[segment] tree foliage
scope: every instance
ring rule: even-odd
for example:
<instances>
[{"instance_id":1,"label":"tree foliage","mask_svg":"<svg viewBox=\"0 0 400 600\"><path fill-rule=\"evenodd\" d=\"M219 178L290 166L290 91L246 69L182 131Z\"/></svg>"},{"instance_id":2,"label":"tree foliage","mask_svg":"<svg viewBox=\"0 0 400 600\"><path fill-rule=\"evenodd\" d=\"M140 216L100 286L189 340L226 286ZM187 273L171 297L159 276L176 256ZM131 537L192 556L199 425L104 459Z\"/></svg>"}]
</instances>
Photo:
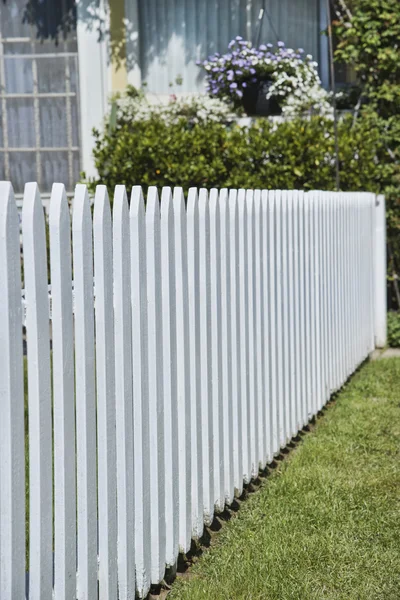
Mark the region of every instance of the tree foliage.
<instances>
[{"instance_id":1,"label":"tree foliage","mask_svg":"<svg viewBox=\"0 0 400 600\"><path fill-rule=\"evenodd\" d=\"M356 0L352 4L351 13L344 10L342 18L334 23L336 35L339 41L336 52L336 58L341 61L352 65L355 70L362 85L364 95L374 103L380 115L385 116L398 114L400 107L400 4L399 0Z\"/></svg>"}]
</instances>

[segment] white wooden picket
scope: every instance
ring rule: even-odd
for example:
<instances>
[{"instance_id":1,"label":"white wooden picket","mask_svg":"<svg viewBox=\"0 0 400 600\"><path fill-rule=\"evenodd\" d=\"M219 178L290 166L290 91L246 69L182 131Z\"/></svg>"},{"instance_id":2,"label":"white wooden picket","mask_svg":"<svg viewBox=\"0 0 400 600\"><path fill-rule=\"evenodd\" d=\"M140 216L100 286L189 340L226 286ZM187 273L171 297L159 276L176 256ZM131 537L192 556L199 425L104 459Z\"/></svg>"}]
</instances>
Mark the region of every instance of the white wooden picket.
<instances>
[{"instance_id":1,"label":"white wooden picket","mask_svg":"<svg viewBox=\"0 0 400 600\"><path fill-rule=\"evenodd\" d=\"M27 183L25 189L22 220L26 309L28 393L29 431L29 600L51 599L53 578L52 527L53 516L52 499L52 428L51 405L50 344L49 337L47 255L44 216L37 183Z\"/></svg>"},{"instance_id":2,"label":"white wooden picket","mask_svg":"<svg viewBox=\"0 0 400 600\"><path fill-rule=\"evenodd\" d=\"M113 258L114 280L114 319L115 353L115 385L116 431L117 489L118 547L118 588L120 600L133 600L135 596L134 526L133 438L132 434L133 420L132 344L131 296L129 209L125 186L116 186L113 204Z\"/></svg>"},{"instance_id":3,"label":"white wooden picket","mask_svg":"<svg viewBox=\"0 0 400 600\"><path fill-rule=\"evenodd\" d=\"M25 590L25 478L24 433L24 390L22 332L21 275L19 237L19 219L11 185L6 182L0 182L0 346L2 350L0 385L0 491L0 597L8 600L12 598L24 598Z\"/></svg>"},{"instance_id":4,"label":"white wooden picket","mask_svg":"<svg viewBox=\"0 0 400 600\"><path fill-rule=\"evenodd\" d=\"M148 409L150 456L150 504L151 548L151 583L159 583L163 577L165 565L165 532L164 457L164 426L162 406L163 398L163 365L161 283L161 251L159 202L158 193L156 187L150 187L147 198L146 222L147 303L148 365L147 364L149 398Z\"/></svg>"},{"instance_id":5,"label":"white wooden picket","mask_svg":"<svg viewBox=\"0 0 400 600\"><path fill-rule=\"evenodd\" d=\"M77 185L72 205L72 226L64 186L54 184L49 209L50 271L47 263L45 218L37 184L27 184L23 204L23 284L21 277L20 235L16 205L10 183L0 182L0 415L0 587L2 600L25 600L25 520L29 527L28 572L29 600L133 600L136 593L143 598L164 579L166 567L176 568L179 551L186 554L218 512L222 512L320 409L375 347L385 341L384 199L368 193L309 192L266 190L190 189L186 200L182 188L149 188L145 198L139 185L133 188L129 199L124 185L115 187L112 214L106 187L97 187L93 215L86 185ZM29 513L25 504L25 462L29 463ZM26 332L26 357L23 361L23 338ZM29 383L24 391L25 361ZM28 403L24 416L24 392Z\"/></svg>"},{"instance_id":6,"label":"white wooden picket","mask_svg":"<svg viewBox=\"0 0 400 600\"><path fill-rule=\"evenodd\" d=\"M52 332L53 352L52 359L53 383L54 471L54 590L56 598L74 599L76 595L76 481L75 453L70 450L75 447L74 349L73 336L72 286L71 236L69 209L64 185L54 183L51 196L49 219L52 293Z\"/></svg>"},{"instance_id":7,"label":"white wooden picket","mask_svg":"<svg viewBox=\"0 0 400 600\"><path fill-rule=\"evenodd\" d=\"M178 463L179 459L178 438L177 370L175 358L176 354L176 316L175 293L175 255L174 218L172 193L170 188L163 188L161 199L161 207L160 222L161 230L162 306L163 346L164 401L163 410L164 414L165 466L165 488L166 566L174 567L178 557L179 548L178 491Z\"/></svg>"},{"instance_id":8,"label":"white wooden picket","mask_svg":"<svg viewBox=\"0 0 400 600\"><path fill-rule=\"evenodd\" d=\"M95 364L93 269L92 219L88 193L85 185L78 185L75 191L72 226L73 234L73 258L75 305L74 310L75 334L75 378L77 489L77 600L94 600L97 596L97 518L96 415Z\"/></svg>"},{"instance_id":9,"label":"white wooden picket","mask_svg":"<svg viewBox=\"0 0 400 600\"><path fill-rule=\"evenodd\" d=\"M133 430L134 452L134 497L135 501L134 514L135 556L136 584L140 597L145 597L150 589L151 568L150 537L150 460L149 437L148 392L147 359L147 312L146 289L147 271L146 260L145 213L143 193L139 186L133 186L130 205L131 282L133 377Z\"/></svg>"},{"instance_id":10,"label":"white wooden picket","mask_svg":"<svg viewBox=\"0 0 400 600\"><path fill-rule=\"evenodd\" d=\"M191 188L188 193L187 204L187 244L188 278L189 325L190 367L190 378L191 400L190 415L191 425L190 429L191 449L191 483L192 535L193 539L199 539L203 532L203 499L201 491L201 483L203 479L202 466L202 438L198 426L201 421L201 388L206 382L201 380L200 367L200 314L199 255L199 209L197 188Z\"/></svg>"},{"instance_id":11,"label":"white wooden picket","mask_svg":"<svg viewBox=\"0 0 400 600\"><path fill-rule=\"evenodd\" d=\"M96 351L97 418L98 521L99 585L99 600L117 600L117 546L116 437L115 375L113 283L112 232L111 212L106 186L98 186L95 198L93 220L94 260L94 273L96 285L95 319Z\"/></svg>"}]
</instances>

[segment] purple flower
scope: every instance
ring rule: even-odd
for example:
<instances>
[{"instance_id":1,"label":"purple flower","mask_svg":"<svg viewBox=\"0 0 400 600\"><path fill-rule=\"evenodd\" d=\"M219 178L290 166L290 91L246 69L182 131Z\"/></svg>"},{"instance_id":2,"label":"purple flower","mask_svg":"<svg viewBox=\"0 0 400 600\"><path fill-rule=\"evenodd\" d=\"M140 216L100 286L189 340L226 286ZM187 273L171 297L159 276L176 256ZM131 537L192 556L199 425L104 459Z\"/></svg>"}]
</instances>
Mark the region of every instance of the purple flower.
<instances>
[{"instance_id":1,"label":"purple flower","mask_svg":"<svg viewBox=\"0 0 400 600\"><path fill-rule=\"evenodd\" d=\"M241 41L244 39L240 36L236 36L235 40L237 41Z\"/></svg>"},{"instance_id":2,"label":"purple flower","mask_svg":"<svg viewBox=\"0 0 400 600\"><path fill-rule=\"evenodd\" d=\"M303 52L304 54L304 49L303 48L299 48L298 51L298 53L302 54Z\"/></svg>"},{"instance_id":3,"label":"purple flower","mask_svg":"<svg viewBox=\"0 0 400 600\"><path fill-rule=\"evenodd\" d=\"M285 47L285 43L282 41L278 41L277 44L277 46L281 48Z\"/></svg>"},{"instance_id":4,"label":"purple flower","mask_svg":"<svg viewBox=\"0 0 400 600\"><path fill-rule=\"evenodd\" d=\"M232 40L228 45L229 48L231 48L235 45L236 41L234 40Z\"/></svg>"},{"instance_id":5,"label":"purple flower","mask_svg":"<svg viewBox=\"0 0 400 600\"><path fill-rule=\"evenodd\" d=\"M237 76L243 75L243 71L237 70L236 73Z\"/></svg>"},{"instance_id":6,"label":"purple flower","mask_svg":"<svg viewBox=\"0 0 400 600\"><path fill-rule=\"evenodd\" d=\"M234 83L231 83L229 87L231 88L229 89L236 89L238 87L236 82L232 82Z\"/></svg>"},{"instance_id":7,"label":"purple flower","mask_svg":"<svg viewBox=\"0 0 400 600\"><path fill-rule=\"evenodd\" d=\"M269 43L267 43L267 48L273 48L273 44Z\"/></svg>"},{"instance_id":8,"label":"purple flower","mask_svg":"<svg viewBox=\"0 0 400 600\"><path fill-rule=\"evenodd\" d=\"M254 75L255 73L256 75L256 71L253 67L249 69L250 74Z\"/></svg>"},{"instance_id":9,"label":"purple flower","mask_svg":"<svg viewBox=\"0 0 400 600\"><path fill-rule=\"evenodd\" d=\"M263 51L267 50L267 47L264 45L260 45L259 50Z\"/></svg>"},{"instance_id":10,"label":"purple flower","mask_svg":"<svg viewBox=\"0 0 400 600\"><path fill-rule=\"evenodd\" d=\"M243 88L246 88L247 87L247 83L245 82L243 82L242 85Z\"/></svg>"},{"instance_id":11,"label":"purple flower","mask_svg":"<svg viewBox=\"0 0 400 600\"><path fill-rule=\"evenodd\" d=\"M243 96L243 92L240 90L236 90L236 95L240 98L244 97Z\"/></svg>"}]
</instances>

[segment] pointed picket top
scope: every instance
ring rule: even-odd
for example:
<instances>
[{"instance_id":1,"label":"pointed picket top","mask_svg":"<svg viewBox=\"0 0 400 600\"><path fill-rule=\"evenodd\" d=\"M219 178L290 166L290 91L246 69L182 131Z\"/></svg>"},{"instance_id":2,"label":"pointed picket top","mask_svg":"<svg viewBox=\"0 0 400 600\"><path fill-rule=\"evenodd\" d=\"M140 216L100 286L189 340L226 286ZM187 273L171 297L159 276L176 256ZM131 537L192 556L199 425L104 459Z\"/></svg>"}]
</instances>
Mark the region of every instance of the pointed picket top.
<instances>
[{"instance_id":1,"label":"pointed picket top","mask_svg":"<svg viewBox=\"0 0 400 600\"><path fill-rule=\"evenodd\" d=\"M37 182L30 182L25 184L23 205L22 212L22 217L23 227L28 225L30 223L35 219L43 217L43 206L41 201L39 188ZM43 225L44 228L44 222Z\"/></svg>"},{"instance_id":2,"label":"pointed picket top","mask_svg":"<svg viewBox=\"0 0 400 600\"><path fill-rule=\"evenodd\" d=\"M172 189L169 187L162 187L160 213L161 220L167 219L168 221L171 217L172 211L172 200L173 202L172 193Z\"/></svg>"},{"instance_id":3,"label":"pointed picket top","mask_svg":"<svg viewBox=\"0 0 400 600\"><path fill-rule=\"evenodd\" d=\"M75 186L75 191L72 208L73 206L72 215L73 215L72 224L73 231L77 232L82 230L87 219L89 217L91 222L90 202L87 187L85 184L79 184Z\"/></svg>"},{"instance_id":4,"label":"pointed picket top","mask_svg":"<svg viewBox=\"0 0 400 600\"><path fill-rule=\"evenodd\" d=\"M175 218L181 221L186 218L185 199L183 189L182 187L175 187L173 193L173 202Z\"/></svg>"},{"instance_id":5,"label":"pointed picket top","mask_svg":"<svg viewBox=\"0 0 400 600\"><path fill-rule=\"evenodd\" d=\"M128 205L127 194L125 185L116 185L115 188L113 200L113 216L114 228L117 223L119 228L123 227L126 219L129 217L129 210Z\"/></svg>"},{"instance_id":6,"label":"pointed picket top","mask_svg":"<svg viewBox=\"0 0 400 600\"><path fill-rule=\"evenodd\" d=\"M193 187L191 188L190 188L188 192L187 205L187 214L189 217L189 213L192 217L194 214L198 209L198 192L197 188Z\"/></svg>"},{"instance_id":7,"label":"pointed picket top","mask_svg":"<svg viewBox=\"0 0 400 600\"><path fill-rule=\"evenodd\" d=\"M14 198L14 194L12 184L7 181L0 181L0 235L3 237L7 236L9 231L8 220L15 219L15 215L18 220L18 213L16 205Z\"/></svg>"},{"instance_id":8,"label":"pointed picket top","mask_svg":"<svg viewBox=\"0 0 400 600\"><path fill-rule=\"evenodd\" d=\"M98 185L96 188L94 203L93 221L94 227L103 227L108 225L111 220L111 212L109 198L107 188L105 185Z\"/></svg>"},{"instance_id":9,"label":"pointed picket top","mask_svg":"<svg viewBox=\"0 0 400 600\"><path fill-rule=\"evenodd\" d=\"M130 218L138 218L142 215L144 216L145 211L143 191L141 186L133 186L132 188L130 206Z\"/></svg>"},{"instance_id":10,"label":"pointed picket top","mask_svg":"<svg viewBox=\"0 0 400 600\"><path fill-rule=\"evenodd\" d=\"M59 226L62 220L65 219L65 215L67 214L69 219L69 210L67 198L64 184L60 183L54 183L52 187L51 197L50 202L49 219L49 223L54 226Z\"/></svg>"},{"instance_id":11,"label":"pointed picket top","mask_svg":"<svg viewBox=\"0 0 400 600\"><path fill-rule=\"evenodd\" d=\"M148 190L147 196L146 209L146 222L152 222L156 217L160 218L160 203L159 199L158 190L156 186L150 186Z\"/></svg>"}]
</instances>

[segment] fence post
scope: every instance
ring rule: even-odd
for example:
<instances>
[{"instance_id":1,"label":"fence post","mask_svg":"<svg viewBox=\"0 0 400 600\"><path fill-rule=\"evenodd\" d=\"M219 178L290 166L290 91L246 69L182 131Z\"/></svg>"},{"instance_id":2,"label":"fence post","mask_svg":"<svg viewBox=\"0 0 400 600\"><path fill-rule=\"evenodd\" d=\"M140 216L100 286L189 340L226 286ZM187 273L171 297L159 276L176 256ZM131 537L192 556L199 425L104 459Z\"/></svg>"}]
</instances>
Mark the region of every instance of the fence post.
<instances>
[{"instance_id":1,"label":"fence post","mask_svg":"<svg viewBox=\"0 0 400 600\"><path fill-rule=\"evenodd\" d=\"M381 195L376 196L375 215L375 239L374 282L374 302L375 306L374 323L374 329L375 347L380 348L385 346L387 342L386 311L387 310L386 269L386 226L385 197Z\"/></svg>"}]
</instances>

